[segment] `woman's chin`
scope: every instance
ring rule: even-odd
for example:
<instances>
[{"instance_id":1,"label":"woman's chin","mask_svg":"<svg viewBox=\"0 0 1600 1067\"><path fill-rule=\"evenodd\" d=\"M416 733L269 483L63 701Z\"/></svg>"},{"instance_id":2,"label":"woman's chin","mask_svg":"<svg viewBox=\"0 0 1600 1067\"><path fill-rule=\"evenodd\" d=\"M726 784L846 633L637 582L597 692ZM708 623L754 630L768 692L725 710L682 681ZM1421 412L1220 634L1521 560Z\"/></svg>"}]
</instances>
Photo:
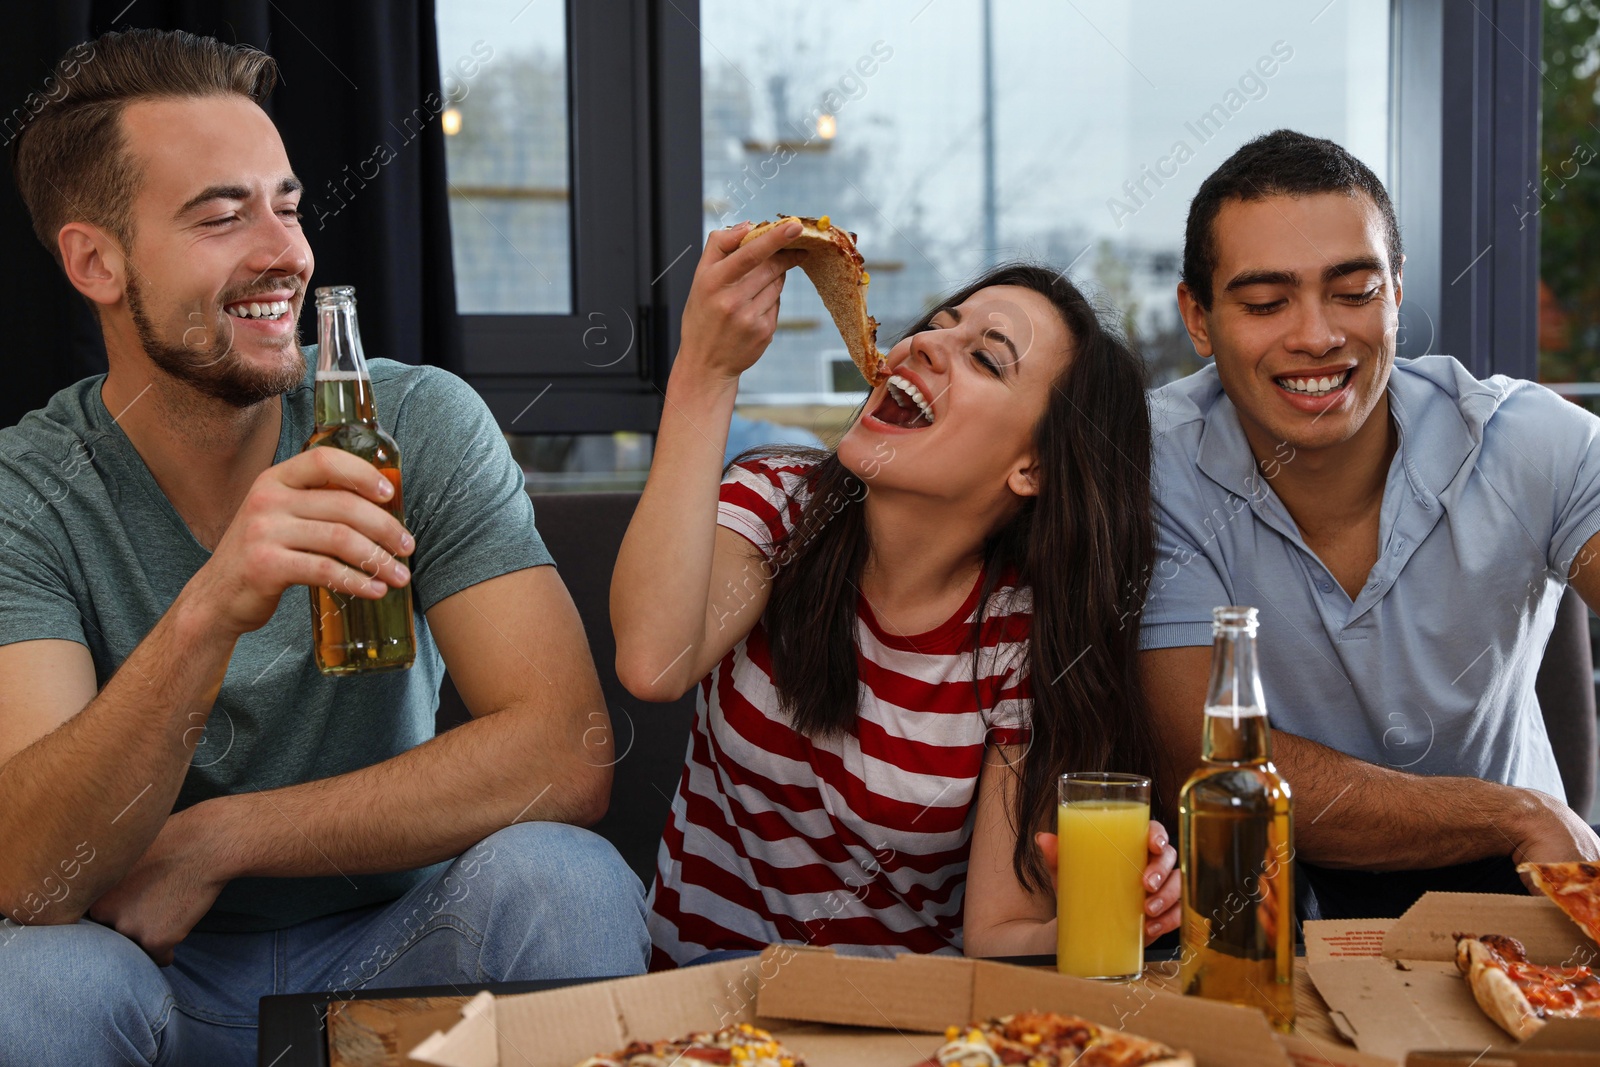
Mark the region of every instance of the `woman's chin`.
<instances>
[{"instance_id":1,"label":"woman's chin","mask_svg":"<svg viewBox=\"0 0 1600 1067\"><path fill-rule=\"evenodd\" d=\"M892 454L892 449L881 449L863 433L857 423L850 428L841 440L836 451L842 465L857 476L869 480L876 479L888 456L879 452Z\"/></svg>"}]
</instances>

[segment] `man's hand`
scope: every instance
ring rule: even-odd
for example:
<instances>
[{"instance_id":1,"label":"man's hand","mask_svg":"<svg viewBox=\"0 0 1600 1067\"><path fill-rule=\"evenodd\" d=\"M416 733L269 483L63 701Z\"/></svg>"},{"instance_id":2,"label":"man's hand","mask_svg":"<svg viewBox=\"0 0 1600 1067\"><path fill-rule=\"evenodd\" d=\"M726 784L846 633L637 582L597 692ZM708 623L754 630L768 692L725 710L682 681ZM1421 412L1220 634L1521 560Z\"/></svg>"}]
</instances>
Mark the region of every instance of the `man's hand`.
<instances>
[{"instance_id":1,"label":"man's hand","mask_svg":"<svg viewBox=\"0 0 1600 1067\"><path fill-rule=\"evenodd\" d=\"M123 878L90 906L88 916L136 942L160 967L172 964L174 948L208 911L230 876L218 855L226 850L218 847L210 808L204 803L170 815L153 842Z\"/></svg>"},{"instance_id":2,"label":"man's hand","mask_svg":"<svg viewBox=\"0 0 1600 1067\"><path fill-rule=\"evenodd\" d=\"M393 557L410 553L414 546L411 536L383 507L394 494L390 483L371 463L337 448L313 448L264 471L256 480L209 561L193 577L184 592L214 616L225 631L238 635L258 629L270 619L284 590L296 585L322 587L362 598L377 599L410 581L409 570Z\"/></svg>"},{"instance_id":3,"label":"man's hand","mask_svg":"<svg viewBox=\"0 0 1600 1067\"><path fill-rule=\"evenodd\" d=\"M1513 863L1536 862L1593 861L1600 857L1600 840L1588 824L1561 800L1535 790L1521 789L1515 791L1522 802L1522 809L1507 830L1513 842L1512 857ZM1525 877L1524 881L1530 892L1538 892L1532 882Z\"/></svg>"}]
</instances>

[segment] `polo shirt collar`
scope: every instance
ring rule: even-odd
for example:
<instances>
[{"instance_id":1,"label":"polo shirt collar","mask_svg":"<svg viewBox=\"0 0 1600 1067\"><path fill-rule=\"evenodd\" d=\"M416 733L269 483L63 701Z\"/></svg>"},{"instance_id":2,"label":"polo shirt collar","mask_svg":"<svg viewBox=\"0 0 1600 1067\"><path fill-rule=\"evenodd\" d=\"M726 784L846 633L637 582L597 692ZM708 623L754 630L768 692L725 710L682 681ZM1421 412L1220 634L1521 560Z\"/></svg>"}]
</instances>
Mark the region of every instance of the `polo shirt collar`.
<instances>
[{"instance_id":1,"label":"polo shirt collar","mask_svg":"<svg viewBox=\"0 0 1600 1067\"><path fill-rule=\"evenodd\" d=\"M1480 434L1473 431L1457 404L1429 379L1406 369L1410 361L1396 361L1387 386L1390 413L1399 435L1396 457L1412 495L1427 510L1436 510L1439 497L1458 474L1480 444ZM1197 467L1220 487L1256 503L1265 495L1254 455L1240 423L1236 407L1216 381L1214 402L1206 412L1197 453ZM1392 480L1385 495L1393 488Z\"/></svg>"}]
</instances>

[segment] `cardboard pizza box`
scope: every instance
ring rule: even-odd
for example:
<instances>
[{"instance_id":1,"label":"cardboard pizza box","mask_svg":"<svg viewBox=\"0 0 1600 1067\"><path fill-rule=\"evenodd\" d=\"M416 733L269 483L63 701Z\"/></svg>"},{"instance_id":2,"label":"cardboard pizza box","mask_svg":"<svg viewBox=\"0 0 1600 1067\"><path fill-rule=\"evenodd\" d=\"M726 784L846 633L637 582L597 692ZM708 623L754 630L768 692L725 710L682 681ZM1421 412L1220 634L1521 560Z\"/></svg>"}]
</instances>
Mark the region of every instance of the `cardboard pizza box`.
<instances>
[{"instance_id":1,"label":"cardboard pizza box","mask_svg":"<svg viewBox=\"0 0 1600 1067\"><path fill-rule=\"evenodd\" d=\"M809 1067L914 1067L943 1045L946 1026L1029 1009L1067 1012L1192 1051L1199 1067L1290 1067L1291 1061L1259 1011L1127 985L1085 981L1046 971L962 958L906 955L891 959L839 956L830 950L778 945L753 958L544 992L498 997L483 992L463 1009L462 1018L447 1032L435 1034L410 1053L413 1059L446 1067L571 1067L588 1057L624 1048L630 1041L669 1038L743 1022L759 1025L806 1058Z\"/></svg>"},{"instance_id":2,"label":"cardboard pizza box","mask_svg":"<svg viewBox=\"0 0 1600 1067\"><path fill-rule=\"evenodd\" d=\"M1600 949L1546 897L1483 894L1428 893L1398 920L1349 920L1306 922L1307 971L1328 1007L1335 1029L1361 1051L1413 1065L1499 1067L1555 1067L1569 1063L1600 1067L1600 1020L1556 1020L1520 1045L1484 1014L1454 963L1456 934L1502 934L1522 941L1532 962L1551 965L1600 963Z\"/></svg>"}]
</instances>

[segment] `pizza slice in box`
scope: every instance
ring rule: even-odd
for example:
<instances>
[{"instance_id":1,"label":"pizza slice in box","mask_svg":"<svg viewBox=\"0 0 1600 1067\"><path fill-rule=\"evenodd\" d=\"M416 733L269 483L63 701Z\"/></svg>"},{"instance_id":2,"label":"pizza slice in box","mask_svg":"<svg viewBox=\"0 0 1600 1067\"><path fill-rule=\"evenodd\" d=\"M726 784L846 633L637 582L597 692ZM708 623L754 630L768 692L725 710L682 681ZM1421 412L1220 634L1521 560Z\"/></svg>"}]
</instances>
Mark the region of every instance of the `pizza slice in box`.
<instances>
[{"instance_id":1,"label":"pizza slice in box","mask_svg":"<svg viewBox=\"0 0 1600 1067\"><path fill-rule=\"evenodd\" d=\"M1600 866L1581 861L1550 863L1522 863L1517 866L1517 871L1531 880L1537 888L1558 905L1584 932L1591 939L1600 945Z\"/></svg>"},{"instance_id":2,"label":"pizza slice in box","mask_svg":"<svg viewBox=\"0 0 1600 1067\"><path fill-rule=\"evenodd\" d=\"M1480 1007L1490 1019L1515 1038L1523 1040L1539 1030L1549 1018L1600 1017L1600 979L1590 968L1582 966L1553 967L1530 963L1523 945L1514 938L1496 935L1475 936L1458 933L1456 961Z\"/></svg>"},{"instance_id":3,"label":"pizza slice in box","mask_svg":"<svg viewBox=\"0 0 1600 1067\"><path fill-rule=\"evenodd\" d=\"M805 1067L804 1059L785 1047L767 1031L747 1023L709 1032L696 1032L676 1040L637 1041L610 1055L598 1055L583 1061L578 1067L695 1067L702 1064L725 1064L743 1067Z\"/></svg>"},{"instance_id":4,"label":"pizza slice in box","mask_svg":"<svg viewBox=\"0 0 1600 1067\"><path fill-rule=\"evenodd\" d=\"M992 1067L999 1064L1022 1064L1040 1067L1194 1067L1194 1058L1187 1052L1065 1014L1034 1011L998 1017L963 1028L952 1026L946 1033L948 1040L934 1055L916 1067Z\"/></svg>"}]
</instances>

